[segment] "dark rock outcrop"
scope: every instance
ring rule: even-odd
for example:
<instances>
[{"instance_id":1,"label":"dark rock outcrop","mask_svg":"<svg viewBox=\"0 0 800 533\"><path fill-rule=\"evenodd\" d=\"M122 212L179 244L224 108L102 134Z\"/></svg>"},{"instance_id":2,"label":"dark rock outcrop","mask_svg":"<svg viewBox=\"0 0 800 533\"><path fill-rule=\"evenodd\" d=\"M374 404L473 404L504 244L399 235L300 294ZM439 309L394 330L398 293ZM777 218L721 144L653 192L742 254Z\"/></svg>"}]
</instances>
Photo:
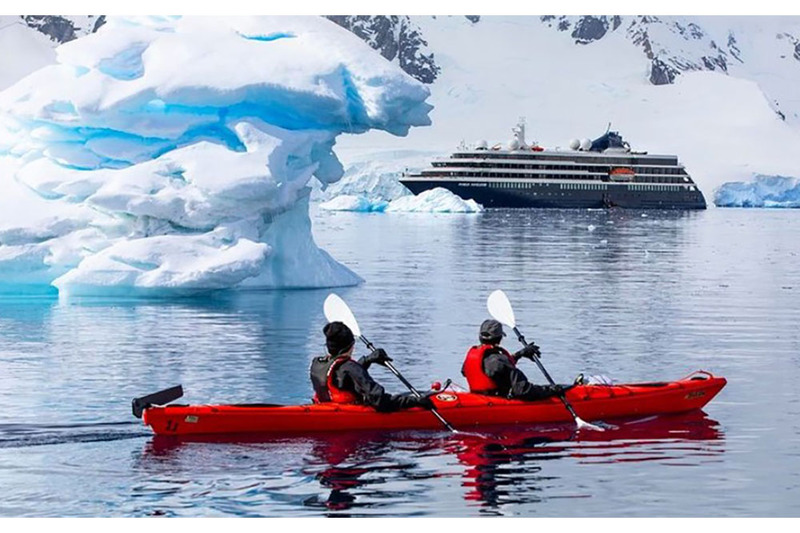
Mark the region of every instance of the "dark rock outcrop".
<instances>
[{"instance_id":1,"label":"dark rock outcrop","mask_svg":"<svg viewBox=\"0 0 800 533\"><path fill-rule=\"evenodd\" d=\"M363 40L389 61L397 63L400 68L419 81L429 84L434 82L440 72L440 68L435 62L433 53L426 53L428 44L421 34L419 28L411 22L408 16L327 16L328 19L351 32Z\"/></svg>"},{"instance_id":2,"label":"dark rock outcrop","mask_svg":"<svg viewBox=\"0 0 800 533\"><path fill-rule=\"evenodd\" d=\"M84 19L88 19L90 23L88 28L84 28L76 25L75 19L68 16L48 15L22 15L21 17L28 26L46 35L55 42L60 44L68 42L86 34L96 31L106 21L104 16L98 16L80 17Z\"/></svg>"}]
</instances>

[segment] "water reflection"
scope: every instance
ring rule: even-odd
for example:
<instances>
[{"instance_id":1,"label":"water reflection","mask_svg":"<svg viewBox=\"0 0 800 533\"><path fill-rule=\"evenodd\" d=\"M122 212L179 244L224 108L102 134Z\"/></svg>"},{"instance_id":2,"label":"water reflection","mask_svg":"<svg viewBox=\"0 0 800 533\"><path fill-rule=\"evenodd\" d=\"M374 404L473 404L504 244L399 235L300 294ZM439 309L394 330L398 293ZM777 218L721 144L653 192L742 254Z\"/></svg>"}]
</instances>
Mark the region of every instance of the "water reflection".
<instances>
[{"instance_id":1,"label":"water reflection","mask_svg":"<svg viewBox=\"0 0 800 533\"><path fill-rule=\"evenodd\" d=\"M42 299L35 302L0 298L0 360L3 370L0 379L0 401L6 408L0 415L0 423L59 423L65 415L58 410L64 398L70 398L69 422L123 421L128 415L130 398L182 382L186 387L188 401L235 402L308 402L311 393L307 375L309 360L323 350L322 326L325 321L321 307L328 290L215 294L207 298L165 302L111 299L87 299L64 302Z\"/></svg>"},{"instance_id":2,"label":"water reflection","mask_svg":"<svg viewBox=\"0 0 800 533\"><path fill-rule=\"evenodd\" d=\"M713 421L681 424L658 437L583 434L573 437L569 429L529 430L518 438L476 443L441 433L365 436L333 453L327 437L240 443L188 442L162 448L143 426L130 424L130 399L182 382L187 403L303 403L309 400L308 364L322 350L323 302L329 291L278 291L159 302L92 299L62 302L52 298L0 298L0 467L4 493L0 513L5 516L43 515L315 516L319 515L466 516L488 513L522 516L783 516L795 512L800 483L799 383L800 379L799 218L789 211L716 210L699 213L531 212L490 212L477 217L377 216L325 213L314 219L316 241L367 280L362 286L337 291L353 310L366 337L389 352L404 375L418 388L449 377L463 384L459 368L486 312L486 296L497 287L509 293L522 333L542 347L546 368L558 382L569 382L578 372L607 375L621 382L672 380L701 368L726 377L730 384L706 409L725 426L724 436ZM406 390L387 369L377 368L372 375L392 393ZM523 370L532 381L544 381L535 366L525 361Z\"/></svg>"},{"instance_id":3,"label":"water reflection","mask_svg":"<svg viewBox=\"0 0 800 533\"><path fill-rule=\"evenodd\" d=\"M275 479L282 477L282 498L291 493L295 504L327 516L407 515L403 508L417 509L432 504L432 486L445 482L460 488L460 496L466 504L478 506L480 514L503 515L508 506L539 503L556 498L595 498L593 491L578 483L561 479L556 463L598 464L655 463L660 468L697 465L720 460L724 450L724 435L717 422L701 411L618 421L618 429L604 432L576 431L573 425L492 428L480 438L432 432L321 434L293 438L255 435L229 436L153 437L137 460L138 467L147 471L147 479L176 479L176 483L141 486L138 493L169 494L169 499L190 500L183 483L189 482L194 495L200 488L191 479L219 476L221 470L247 488L244 493L230 492L227 507L236 507L256 493L269 500L276 497ZM252 515L259 515L259 506L253 501ZM156 497L152 503L165 504Z\"/></svg>"},{"instance_id":4,"label":"water reflection","mask_svg":"<svg viewBox=\"0 0 800 533\"><path fill-rule=\"evenodd\" d=\"M717 422L709 418L701 410L684 414L655 416L618 423L618 429L602 432L583 430L579 432L571 425L560 425L537 431L523 430L508 430L501 436L480 441L472 440L460 443L453 451L465 468L463 486L468 489L464 499L477 502L481 507L481 514L502 514L501 507L510 504L535 504L551 496L548 492L558 478L543 472L543 462L568 459L583 464L637 462L653 461L672 466L698 464L723 453L721 442L723 435ZM592 497L591 493L572 493L562 497Z\"/></svg>"}]
</instances>

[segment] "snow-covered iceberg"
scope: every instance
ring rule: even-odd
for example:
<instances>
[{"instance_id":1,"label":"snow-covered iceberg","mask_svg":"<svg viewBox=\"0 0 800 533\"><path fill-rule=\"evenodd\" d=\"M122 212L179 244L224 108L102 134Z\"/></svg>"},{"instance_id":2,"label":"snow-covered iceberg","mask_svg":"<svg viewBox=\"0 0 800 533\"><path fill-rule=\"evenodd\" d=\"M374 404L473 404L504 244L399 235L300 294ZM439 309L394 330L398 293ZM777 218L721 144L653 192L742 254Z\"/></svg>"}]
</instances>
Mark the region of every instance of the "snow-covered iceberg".
<instances>
[{"instance_id":1,"label":"snow-covered iceberg","mask_svg":"<svg viewBox=\"0 0 800 533\"><path fill-rule=\"evenodd\" d=\"M42 68L0 94L0 274L6 287L52 284L66 294L191 292L232 287L264 288L338 286L358 283L361 279L317 247L313 240L308 214L309 180L315 176L323 185L337 181L344 171L332 149L337 135L377 129L404 136L411 126L429 125L428 89L386 61L356 37L321 17L182 18L147 17L143 18L112 18L96 33L58 47L56 64Z\"/></svg>"},{"instance_id":2,"label":"snow-covered iceberg","mask_svg":"<svg viewBox=\"0 0 800 533\"><path fill-rule=\"evenodd\" d=\"M478 213L484 210L483 206L472 200L465 200L444 188L435 188L416 195L410 195L402 196L390 202L383 200L374 200L365 195L342 195L319 205L321 209L333 211L376 212L401 213Z\"/></svg>"},{"instance_id":3,"label":"snow-covered iceberg","mask_svg":"<svg viewBox=\"0 0 800 533\"><path fill-rule=\"evenodd\" d=\"M722 185L715 191L714 204L719 207L755 207L778 208L800 208L800 179L793 177L756 175L752 182L730 182Z\"/></svg>"},{"instance_id":4,"label":"snow-covered iceberg","mask_svg":"<svg viewBox=\"0 0 800 533\"><path fill-rule=\"evenodd\" d=\"M390 203L381 199L374 200L365 195L341 195L319 205L321 209L329 211L341 211L362 212L366 213L371 212L384 212Z\"/></svg>"},{"instance_id":5,"label":"snow-covered iceberg","mask_svg":"<svg viewBox=\"0 0 800 533\"><path fill-rule=\"evenodd\" d=\"M482 206L473 200L464 200L457 195L444 188L436 188L422 192L415 196L404 196L393 201L386 207L386 212L411 213L478 213L484 210Z\"/></svg>"},{"instance_id":6,"label":"snow-covered iceberg","mask_svg":"<svg viewBox=\"0 0 800 533\"><path fill-rule=\"evenodd\" d=\"M354 154L339 153L345 167L343 178L323 190L315 190L311 200L327 201L343 195L357 196L362 195L373 201L383 200L388 202L412 193L399 182L404 172L418 171L428 166L431 159L445 154L435 152L414 150L384 150L364 152L360 151Z\"/></svg>"}]
</instances>

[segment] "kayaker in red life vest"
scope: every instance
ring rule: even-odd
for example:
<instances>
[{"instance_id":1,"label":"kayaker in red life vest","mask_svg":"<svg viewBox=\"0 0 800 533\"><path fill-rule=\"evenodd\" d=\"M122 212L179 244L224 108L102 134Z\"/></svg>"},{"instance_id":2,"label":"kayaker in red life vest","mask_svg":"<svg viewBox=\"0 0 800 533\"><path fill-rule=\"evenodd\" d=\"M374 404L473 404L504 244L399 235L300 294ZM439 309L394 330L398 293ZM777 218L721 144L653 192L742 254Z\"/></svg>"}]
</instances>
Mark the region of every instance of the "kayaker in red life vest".
<instances>
[{"instance_id":1,"label":"kayaker in red life vest","mask_svg":"<svg viewBox=\"0 0 800 533\"><path fill-rule=\"evenodd\" d=\"M391 395L385 392L383 387L373 380L367 370L372 363L382 364L392 360L382 348L378 348L368 355L356 361L351 359L355 343L354 335L347 325L338 321L327 324L323 329L326 339L327 355L313 359L310 369L310 378L315 392L314 403L322 403L326 402L368 405L381 412L389 412L412 407L433 408L431 400L426 397L418 398L409 394Z\"/></svg>"},{"instance_id":2,"label":"kayaker in red life vest","mask_svg":"<svg viewBox=\"0 0 800 533\"><path fill-rule=\"evenodd\" d=\"M571 387L559 385L537 385L530 383L524 373L517 368L517 363L521 357L531 358L541 356L539 346L530 344L512 355L499 345L504 334L501 322L489 318L481 324L479 336L480 344L469 349L462 367L462 375L466 377L471 392L476 393L532 401L559 395Z\"/></svg>"}]
</instances>

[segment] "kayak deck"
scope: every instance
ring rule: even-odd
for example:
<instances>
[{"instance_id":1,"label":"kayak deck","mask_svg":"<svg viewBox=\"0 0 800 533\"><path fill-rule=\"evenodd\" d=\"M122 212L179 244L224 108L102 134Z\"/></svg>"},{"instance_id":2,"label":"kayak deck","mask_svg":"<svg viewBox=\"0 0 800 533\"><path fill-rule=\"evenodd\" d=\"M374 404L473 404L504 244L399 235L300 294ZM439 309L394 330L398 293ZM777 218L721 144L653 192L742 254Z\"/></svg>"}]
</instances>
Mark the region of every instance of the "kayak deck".
<instances>
[{"instance_id":1,"label":"kayak deck","mask_svg":"<svg viewBox=\"0 0 800 533\"><path fill-rule=\"evenodd\" d=\"M250 433L298 433L357 430L376 430L441 429L441 422L427 409L415 408L389 413L380 413L369 407L358 405L323 404L292 406L234 405L173 405L148 407L143 414L144 423L160 435L184 435ZM702 408L726 385L726 379L700 371L674 382L613 385L578 385L567 391L566 396L579 416L586 421L634 416L685 412ZM569 422L573 418L558 398L529 402L448 390L431 396L436 409L454 428L462 430L484 425L506 425Z\"/></svg>"}]
</instances>

